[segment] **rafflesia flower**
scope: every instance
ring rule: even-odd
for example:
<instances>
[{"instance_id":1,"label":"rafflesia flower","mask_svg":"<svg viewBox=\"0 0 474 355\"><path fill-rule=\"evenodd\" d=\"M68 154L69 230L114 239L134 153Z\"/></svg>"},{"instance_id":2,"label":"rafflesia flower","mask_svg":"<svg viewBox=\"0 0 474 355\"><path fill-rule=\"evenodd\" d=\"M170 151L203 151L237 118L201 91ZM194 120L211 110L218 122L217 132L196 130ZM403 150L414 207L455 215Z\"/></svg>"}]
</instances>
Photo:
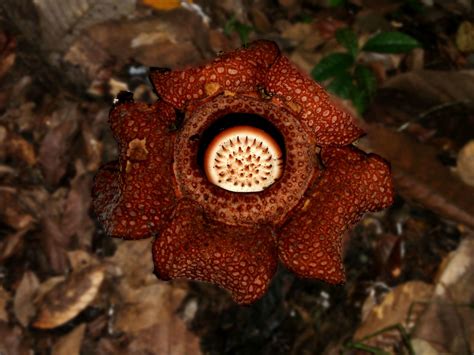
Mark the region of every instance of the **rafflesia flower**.
<instances>
[{"instance_id":1,"label":"rafflesia flower","mask_svg":"<svg viewBox=\"0 0 474 355\"><path fill-rule=\"evenodd\" d=\"M151 80L160 99L155 104L135 103L129 93L120 94L110 114L110 126L119 145L119 160L103 165L95 179L93 194L93 208L109 235L126 239L155 238L152 250L156 276L164 280L183 278L212 282L230 291L234 300L242 305L252 303L266 292L279 260L299 277L323 280L332 284L343 283L345 278L341 252L341 236L347 228L359 220L364 212L380 210L390 205L394 199L389 165L377 155L364 153L350 144L364 133L349 115L334 103L322 87L298 70L279 50L273 42L257 41L245 48L221 55L208 64L183 70L151 69Z\"/></svg>"}]
</instances>

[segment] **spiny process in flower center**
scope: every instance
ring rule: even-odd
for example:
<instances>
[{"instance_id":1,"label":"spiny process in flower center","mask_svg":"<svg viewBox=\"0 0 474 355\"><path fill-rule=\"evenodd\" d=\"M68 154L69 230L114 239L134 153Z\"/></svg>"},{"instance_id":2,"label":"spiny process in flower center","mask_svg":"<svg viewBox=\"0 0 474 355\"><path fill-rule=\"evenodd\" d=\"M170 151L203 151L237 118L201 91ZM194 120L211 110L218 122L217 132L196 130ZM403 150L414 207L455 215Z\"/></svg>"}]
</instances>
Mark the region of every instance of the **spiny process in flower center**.
<instances>
[{"instance_id":1,"label":"spiny process in flower center","mask_svg":"<svg viewBox=\"0 0 474 355\"><path fill-rule=\"evenodd\" d=\"M206 150L204 157L204 168L206 175L210 182L226 190L236 192L256 192L261 191L270 186L281 176L283 168L283 160L281 148L275 140L263 130L250 126L238 126L226 129L220 133L211 141Z\"/></svg>"}]
</instances>

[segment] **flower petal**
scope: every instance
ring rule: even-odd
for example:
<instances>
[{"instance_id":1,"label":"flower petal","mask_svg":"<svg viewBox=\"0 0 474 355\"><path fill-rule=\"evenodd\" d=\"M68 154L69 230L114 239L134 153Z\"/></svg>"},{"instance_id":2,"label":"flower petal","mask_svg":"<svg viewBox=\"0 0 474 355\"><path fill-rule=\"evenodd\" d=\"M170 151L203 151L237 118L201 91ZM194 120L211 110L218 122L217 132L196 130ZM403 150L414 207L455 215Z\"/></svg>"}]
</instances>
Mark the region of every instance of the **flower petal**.
<instances>
[{"instance_id":1,"label":"flower petal","mask_svg":"<svg viewBox=\"0 0 474 355\"><path fill-rule=\"evenodd\" d=\"M153 255L155 266L155 273L159 278L167 280L171 278L187 278L214 283L230 291L234 300L241 304L249 304L261 297L266 291L277 266L277 255L271 230L267 228L256 228L234 227L217 222L211 221L205 218L199 205L193 201L185 199L179 202L173 220L163 232L155 241L153 247Z\"/></svg>"},{"instance_id":2,"label":"flower petal","mask_svg":"<svg viewBox=\"0 0 474 355\"><path fill-rule=\"evenodd\" d=\"M168 220L175 202L175 194L172 168L174 135L169 132L169 125L174 121L175 113L172 107L163 102L158 102L152 105L142 103L122 102L115 106L110 113L110 123L114 134L119 144L119 161L107 164L100 169L94 180L93 195L93 208L98 218L105 227L107 234L127 239L136 239L148 237L159 230Z\"/></svg>"},{"instance_id":3,"label":"flower petal","mask_svg":"<svg viewBox=\"0 0 474 355\"><path fill-rule=\"evenodd\" d=\"M323 162L326 168L320 181L315 184L307 196L302 202L302 207L280 231L279 250L280 260L290 269L300 276L319 279L332 283L341 283L345 280L341 249L341 236L346 229L360 219L364 212L379 210L389 206L393 201L393 189L389 165L379 156L365 153L353 147L332 148L323 148L322 155Z\"/></svg>"},{"instance_id":4,"label":"flower petal","mask_svg":"<svg viewBox=\"0 0 474 355\"><path fill-rule=\"evenodd\" d=\"M279 54L279 49L274 42L263 40L252 42L247 48L239 49L219 56L210 63L199 67L173 71L160 69L152 69L150 75L155 90L161 98L182 111L189 102L216 95L225 91L234 92L255 92L258 85L263 84L269 67L273 64Z\"/></svg>"},{"instance_id":5,"label":"flower petal","mask_svg":"<svg viewBox=\"0 0 474 355\"><path fill-rule=\"evenodd\" d=\"M305 129L315 137L317 144L321 146L334 145L345 145L349 144L362 135L363 131L357 126L353 117L335 104L325 90L317 83L297 68L284 56L280 56L272 66L268 73L265 88L278 99L291 108L294 113L298 115L305 126Z\"/></svg>"}]
</instances>

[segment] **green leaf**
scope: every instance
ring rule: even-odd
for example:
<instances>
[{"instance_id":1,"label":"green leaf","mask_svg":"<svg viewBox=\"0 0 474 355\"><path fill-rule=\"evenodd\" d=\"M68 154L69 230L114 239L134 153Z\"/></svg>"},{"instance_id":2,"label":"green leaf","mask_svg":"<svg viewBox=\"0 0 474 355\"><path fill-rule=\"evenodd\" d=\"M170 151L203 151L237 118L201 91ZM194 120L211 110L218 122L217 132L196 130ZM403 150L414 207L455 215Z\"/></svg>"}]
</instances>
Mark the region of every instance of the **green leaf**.
<instances>
[{"instance_id":1,"label":"green leaf","mask_svg":"<svg viewBox=\"0 0 474 355\"><path fill-rule=\"evenodd\" d=\"M235 24L237 21L235 15L233 15L225 24L223 30L225 35L228 36L229 36L234 32L235 28Z\"/></svg>"},{"instance_id":2,"label":"green leaf","mask_svg":"<svg viewBox=\"0 0 474 355\"><path fill-rule=\"evenodd\" d=\"M321 61L315 66L311 72L311 76L317 81L323 81L329 78L333 77L349 68L354 62L354 58L350 54L346 53L333 53L321 59Z\"/></svg>"},{"instance_id":3,"label":"green leaf","mask_svg":"<svg viewBox=\"0 0 474 355\"><path fill-rule=\"evenodd\" d=\"M425 11L424 6L422 2L418 0L405 0L405 4L414 11L419 13Z\"/></svg>"},{"instance_id":4,"label":"green leaf","mask_svg":"<svg viewBox=\"0 0 474 355\"><path fill-rule=\"evenodd\" d=\"M366 92L361 90L354 90L353 96L352 98L352 102L358 113L361 115L365 112L369 104L370 100Z\"/></svg>"},{"instance_id":5,"label":"green leaf","mask_svg":"<svg viewBox=\"0 0 474 355\"><path fill-rule=\"evenodd\" d=\"M345 4L346 0L329 0L328 3L329 6L334 7L339 6Z\"/></svg>"},{"instance_id":6,"label":"green leaf","mask_svg":"<svg viewBox=\"0 0 474 355\"><path fill-rule=\"evenodd\" d=\"M355 87L351 75L347 72L342 72L334 78L331 82L327 87L328 91L329 91L340 97L344 99L351 99L355 91Z\"/></svg>"},{"instance_id":7,"label":"green leaf","mask_svg":"<svg viewBox=\"0 0 474 355\"><path fill-rule=\"evenodd\" d=\"M372 98L375 93L377 85L377 80L373 71L369 68L365 66L361 65L357 65L354 72L354 76L358 89L365 92L369 98Z\"/></svg>"},{"instance_id":8,"label":"green leaf","mask_svg":"<svg viewBox=\"0 0 474 355\"><path fill-rule=\"evenodd\" d=\"M239 22L236 25L236 31L239 35L241 42L245 48L247 46L249 41L248 42L249 35L254 29L253 27Z\"/></svg>"},{"instance_id":9,"label":"green leaf","mask_svg":"<svg viewBox=\"0 0 474 355\"><path fill-rule=\"evenodd\" d=\"M384 53L404 53L409 51L415 48L421 47L421 44L417 40L410 36L400 32L395 31L391 32L382 32L377 34L369 39L365 44L363 48L364 51Z\"/></svg>"},{"instance_id":10,"label":"green leaf","mask_svg":"<svg viewBox=\"0 0 474 355\"><path fill-rule=\"evenodd\" d=\"M354 77L356 85L352 99L352 101L359 114L363 114L366 110L375 93L377 86L377 81L375 75L371 69L365 66L361 65L357 65L354 71Z\"/></svg>"},{"instance_id":11,"label":"green leaf","mask_svg":"<svg viewBox=\"0 0 474 355\"><path fill-rule=\"evenodd\" d=\"M255 29L253 27L242 23L237 20L234 15L228 20L224 26L224 34L228 36L230 36L233 32L237 32L240 38L242 44L245 48L246 47L248 43L249 34Z\"/></svg>"},{"instance_id":12,"label":"green leaf","mask_svg":"<svg viewBox=\"0 0 474 355\"><path fill-rule=\"evenodd\" d=\"M303 13L298 16L297 16L296 20L297 22L306 23L308 24L313 22L314 18L310 14L306 13Z\"/></svg>"},{"instance_id":13,"label":"green leaf","mask_svg":"<svg viewBox=\"0 0 474 355\"><path fill-rule=\"evenodd\" d=\"M349 28L344 28L336 31L336 38L339 43L345 48L346 48L351 55L355 58L357 56L358 50L358 42L356 34Z\"/></svg>"}]
</instances>

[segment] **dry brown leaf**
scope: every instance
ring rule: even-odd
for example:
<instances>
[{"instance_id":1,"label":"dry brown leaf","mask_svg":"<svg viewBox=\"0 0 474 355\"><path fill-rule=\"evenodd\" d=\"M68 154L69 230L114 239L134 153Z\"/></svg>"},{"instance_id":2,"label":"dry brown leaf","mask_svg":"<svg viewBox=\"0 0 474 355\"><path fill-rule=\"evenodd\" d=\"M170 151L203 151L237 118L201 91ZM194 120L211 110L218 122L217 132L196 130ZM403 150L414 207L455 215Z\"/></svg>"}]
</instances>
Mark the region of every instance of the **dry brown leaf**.
<instances>
[{"instance_id":1,"label":"dry brown leaf","mask_svg":"<svg viewBox=\"0 0 474 355\"><path fill-rule=\"evenodd\" d=\"M0 79L6 74L15 63L16 53L16 40L12 37L3 31L0 31Z\"/></svg>"},{"instance_id":2,"label":"dry brown leaf","mask_svg":"<svg viewBox=\"0 0 474 355\"><path fill-rule=\"evenodd\" d=\"M91 200L90 192L92 187L92 176L89 174L81 174L78 172L76 176L72 179L70 188L64 201L63 209L60 221L61 231L65 239L69 239L75 236L80 236L80 246L89 248L93 232L95 226L90 216L89 211Z\"/></svg>"},{"instance_id":3,"label":"dry brown leaf","mask_svg":"<svg viewBox=\"0 0 474 355\"><path fill-rule=\"evenodd\" d=\"M26 230L30 228L34 222L34 218L31 214L26 212L22 202L21 193L18 188L4 186L0 186L0 218L2 222L16 230Z\"/></svg>"},{"instance_id":4,"label":"dry brown leaf","mask_svg":"<svg viewBox=\"0 0 474 355\"><path fill-rule=\"evenodd\" d=\"M314 31L312 24L307 23L297 22L297 23L289 25L281 34L283 38L291 42L292 45L296 46L307 40Z\"/></svg>"},{"instance_id":5,"label":"dry brown leaf","mask_svg":"<svg viewBox=\"0 0 474 355\"><path fill-rule=\"evenodd\" d=\"M446 217L467 225L474 228L474 206L473 202L474 189L466 185L437 159L437 152L435 148L418 142L413 138L404 133L397 132L379 125L373 125L366 127L373 150L388 160L391 164L397 191L406 198L415 200L430 209Z\"/></svg>"},{"instance_id":6,"label":"dry brown leaf","mask_svg":"<svg viewBox=\"0 0 474 355\"><path fill-rule=\"evenodd\" d=\"M250 8L249 12L252 19L253 24L256 30L257 31L261 33L268 33L272 31L273 30L272 23L266 14L266 13L265 9L260 9L258 5L254 5Z\"/></svg>"},{"instance_id":7,"label":"dry brown leaf","mask_svg":"<svg viewBox=\"0 0 474 355\"><path fill-rule=\"evenodd\" d=\"M416 200L439 214L474 228L474 205L472 201L474 194L474 189L466 185L438 159L438 152L435 147L421 143L407 134L391 129L372 124L366 127L373 150L380 154L391 162L396 185L400 193L406 198ZM403 124L407 125L434 112L438 109L454 103L465 103L466 123L468 123L468 113L472 111L474 100L474 71L446 72L425 70L399 75L385 83L384 88L380 90L368 115L369 121L379 121L390 122L397 125ZM464 140L468 132L461 132Z\"/></svg>"},{"instance_id":8,"label":"dry brown leaf","mask_svg":"<svg viewBox=\"0 0 474 355\"><path fill-rule=\"evenodd\" d=\"M430 343L425 341L421 339L411 339L411 344L415 353L415 354L426 355L439 355L439 353Z\"/></svg>"},{"instance_id":9,"label":"dry brown leaf","mask_svg":"<svg viewBox=\"0 0 474 355\"><path fill-rule=\"evenodd\" d=\"M469 141L461 150L458 155L457 162L457 172L461 178L467 185L474 186L474 140Z\"/></svg>"},{"instance_id":10,"label":"dry brown leaf","mask_svg":"<svg viewBox=\"0 0 474 355\"><path fill-rule=\"evenodd\" d=\"M158 323L151 327L143 330L132 338L127 348L126 354L134 355L135 354L151 354L188 355L198 355L202 354L200 347L200 342L198 337L186 329L186 325L175 316L174 320L170 320L165 316L162 323Z\"/></svg>"},{"instance_id":11,"label":"dry brown leaf","mask_svg":"<svg viewBox=\"0 0 474 355\"><path fill-rule=\"evenodd\" d=\"M72 270L76 272L93 265L97 265L99 263L95 255L83 250L74 250L67 253L70 265L71 265Z\"/></svg>"},{"instance_id":12,"label":"dry brown leaf","mask_svg":"<svg viewBox=\"0 0 474 355\"><path fill-rule=\"evenodd\" d=\"M86 324L82 324L77 327L67 334L59 338L53 346L51 353L53 355L79 355L86 328Z\"/></svg>"},{"instance_id":13,"label":"dry brown leaf","mask_svg":"<svg viewBox=\"0 0 474 355\"><path fill-rule=\"evenodd\" d=\"M177 311L187 293L186 290L178 288L174 285L156 281L155 285L145 286L136 290L128 289L121 292L126 298L118 310L115 325L117 329L129 335L131 339L128 350L131 354L147 352L179 355L192 354L200 354L199 345L199 338L188 330L185 321L178 316Z\"/></svg>"},{"instance_id":14,"label":"dry brown leaf","mask_svg":"<svg viewBox=\"0 0 474 355\"><path fill-rule=\"evenodd\" d=\"M425 50L422 48L415 48L407 55L406 62L409 71L418 71L424 69L425 65Z\"/></svg>"},{"instance_id":15,"label":"dry brown leaf","mask_svg":"<svg viewBox=\"0 0 474 355\"><path fill-rule=\"evenodd\" d=\"M380 305L374 306L354 334L354 339L360 340L388 327L399 325L403 327L408 331L412 328L420 314L420 311L425 309L425 306L417 303L418 302L430 300L433 292L433 286L420 281L410 281L406 283L398 286L385 295ZM384 349L396 349L401 340L401 336L397 329L392 329L363 341L364 343Z\"/></svg>"},{"instance_id":16,"label":"dry brown leaf","mask_svg":"<svg viewBox=\"0 0 474 355\"><path fill-rule=\"evenodd\" d=\"M131 23L121 22L96 25L87 30L88 35L120 63L127 63L131 57L146 66L154 66L176 68L199 63L207 53L210 57L208 39L209 28L202 23L202 19L196 13L182 9L178 9L172 12L158 12L151 18L140 19ZM181 26L184 22L187 26Z\"/></svg>"},{"instance_id":17,"label":"dry brown leaf","mask_svg":"<svg viewBox=\"0 0 474 355\"><path fill-rule=\"evenodd\" d=\"M32 144L23 138L18 135L13 135L9 140L8 144L9 144L11 154L16 157L23 161L30 166L36 165L36 153L34 148Z\"/></svg>"},{"instance_id":18,"label":"dry brown leaf","mask_svg":"<svg viewBox=\"0 0 474 355\"><path fill-rule=\"evenodd\" d=\"M0 1L0 7L7 16L8 22L13 24L21 36L25 44L23 51L27 58L31 71L36 73L42 80L47 81L52 90L60 89L66 85L80 89L90 87L93 81L97 79L97 86L105 83L110 75L110 69L114 61L104 49L85 33L85 30L93 25L113 20L125 19L134 15L137 0L123 0L118 3L113 0L64 0L60 1L48 0L17 0L15 1Z\"/></svg>"},{"instance_id":19,"label":"dry brown leaf","mask_svg":"<svg viewBox=\"0 0 474 355\"><path fill-rule=\"evenodd\" d=\"M40 304L38 313L33 325L35 328L48 329L57 327L67 322L73 318L89 305L95 299L104 278L104 269L100 266L93 266L76 273L71 273L65 281L58 284L43 297Z\"/></svg>"},{"instance_id":20,"label":"dry brown leaf","mask_svg":"<svg viewBox=\"0 0 474 355\"><path fill-rule=\"evenodd\" d=\"M89 86L88 93L94 93L99 96L103 93L103 84L107 82L111 74L111 64L114 60L101 45L97 43L88 36L80 36L71 44L64 56L64 61L79 69L84 78L78 80L78 82L86 81L83 83ZM97 93L93 91L97 89Z\"/></svg>"},{"instance_id":21,"label":"dry brown leaf","mask_svg":"<svg viewBox=\"0 0 474 355\"><path fill-rule=\"evenodd\" d=\"M298 3L298 1L296 0L278 0L278 3L282 6L287 8L291 8L296 6Z\"/></svg>"},{"instance_id":22,"label":"dry brown leaf","mask_svg":"<svg viewBox=\"0 0 474 355\"><path fill-rule=\"evenodd\" d=\"M65 174L69 160L69 151L72 145L71 140L77 131L79 115L78 109L76 104L70 103L62 106L60 110L53 113L52 121L59 121L58 125L50 130L46 135L41 143L39 154L39 162L43 172L46 181L48 185L53 186L57 185L60 180Z\"/></svg>"},{"instance_id":23,"label":"dry brown leaf","mask_svg":"<svg viewBox=\"0 0 474 355\"><path fill-rule=\"evenodd\" d=\"M4 237L0 241L0 263L6 260L16 254L21 250L24 245L23 240L24 242L24 237L28 230L29 229L25 228L16 232L17 233L10 234Z\"/></svg>"},{"instance_id":24,"label":"dry brown leaf","mask_svg":"<svg viewBox=\"0 0 474 355\"><path fill-rule=\"evenodd\" d=\"M9 319L6 307L9 302L11 298L11 296L9 292L7 292L4 288L0 286L0 321L8 322Z\"/></svg>"},{"instance_id":25,"label":"dry brown leaf","mask_svg":"<svg viewBox=\"0 0 474 355\"><path fill-rule=\"evenodd\" d=\"M187 329L185 321L178 316L177 311L187 293L187 289L178 282L168 283L157 280L152 273L153 265L150 253L151 241L146 240L138 241L121 241L114 256L108 259L109 272L117 277L116 288L117 296L120 301L117 305L117 311L113 328L130 336L131 341L127 353L133 354L137 353L178 354L199 354L199 339Z\"/></svg>"},{"instance_id":26,"label":"dry brown leaf","mask_svg":"<svg viewBox=\"0 0 474 355\"><path fill-rule=\"evenodd\" d=\"M186 291L182 289L174 288L169 284L158 281L153 285L144 286L137 289L132 289L125 285L120 285L123 302L119 306L115 323L115 327L120 331L127 333L137 333L158 323L162 324L172 321L177 308L186 295Z\"/></svg>"},{"instance_id":27,"label":"dry brown leaf","mask_svg":"<svg viewBox=\"0 0 474 355\"><path fill-rule=\"evenodd\" d=\"M8 186L0 186L0 217L4 223L16 230L28 229L32 227L44 210L44 207L50 196L46 190L39 186L31 188L23 186L14 187Z\"/></svg>"},{"instance_id":28,"label":"dry brown leaf","mask_svg":"<svg viewBox=\"0 0 474 355\"><path fill-rule=\"evenodd\" d=\"M13 306L15 315L22 326L27 327L31 320L37 312L37 309L34 302L39 286L39 281L37 277L34 273L30 271L26 271L23 276L17 289L15 293Z\"/></svg>"},{"instance_id":29,"label":"dry brown leaf","mask_svg":"<svg viewBox=\"0 0 474 355\"><path fill-rule=\"evenodd\" d=\"M14 326L5 322L0 321L0 354L11 355L30 355L34 353L25 343L25 335L20 327Z\"/></svg>"},{"instance_id":30,"label":"dry brown leaf","mask_svg":"<svg viewBox=\"0 0 474 355\"><path fill-rule=\"evenodd\" d=\"M474 97L474 70L452 71L453 72L444 71L422 70L407 73L396 76L384 83L384 88L394 89L408 94L411 99L410 103L418 102L420 105L413 105L411 109L420 113L435 106L444 103L464 101L473 101Z\"/></svg>"},{"instance_id":31,"label":"dry brown leaf","mask_svg":"<svg viewBox=\"0 0 474 355\"><path fill-rule=\"evenodd\" d=\"M63 50L79 35L82 30L94 24L106 21L112 19L117 19L130 14L134 11L135 5L135 0L125 0L121 1L119 7L114 0L85 0L78 2L74 0L64 0L59 2L48 0L36 0L34 4L38 12L40 25L44 42L49 48Z\"/></svg>"},{"instance_id":32,"label":"dry brown leaf","mask_svg":"<svg viewBox=\"0 0 474 355\"><path fill-rule=\"evenodd\" d=\"M440 0L434 0L438 5L444 8L451 13L457 14L458 15L463 16L463 15L471 12L473 8L473 5L471 0L454 0L450 1Z\"/></svg>"},{"instance_id":33,"label":"dry brown leaf","mask_svg":"<svg viewBox=\"0 0 474 355\"><path fill-rule=\"evenodd\" d=\"M449 254L446 261L442 263L437 275L435 295L446 295L447 289L460 283L461 279L467 275L473 277L474 277L474 272L472 268L474 264L472 257L474 254L474 241L471 234L471 238L467 238L462 241L460 246L454 251ZM471 290L471 284L462 284L459 286L469 286L465 291ZM469 297L465 300L469 302Z\"/></svg>"},{"instance_id":34,"label":"dry brown leaf","mask_svg":"<svg viewBox=\"0 0 474 355\"><path fill-rule=\"evenodd\" d=\"M474 258L474 234L463 240L458 248L450 255L440 271L433 297L429 303L428 308L420 318L413 337L427 342L438 351L456 354L469 354L474 348L474 310L471 303L474 298Z\"/></svg>"},{"instance_id":35,"label":"dry brown leaf","mask_svg":"<svg viewBox=\"0 0 474 355\"><path fill-rule=\"evenodd\" d=\"M48 211L52 208L51 205L47 205L47 211L41 221L41 225L42 227L40 236L42 244L42 248L48 259L50 269L58 273L64 273L68 270L67 249L70 240L66 238L61 230L61 226L54 216Z\"/></svg>"},{"instance_id":36,"label":"dry brown leaf","mask_svg":"<svg viewBox=\"0 0 474 355\"><path fill-rule=\"evenodd\" d=\"M156 278L152 273L153 269L153 265L151 253L151 240L147 239L142 240L130 241L118 241L118 246L114 256L107 259L110 268L109 272L114 275L121 277L124 282L132 288L135 289L148 285L152 285L156 283Z\"/></svg>"},{"instance_id":37,"label":"dry brown leaf","mask_svg":"<svg viewBox=\"0 0 474 355\"><path fill-rule=\"evenodd\" d=\"M35 150L32 144L19 135L11 132L2 140L6 147L7 154L12 158L22 161L28 165L32 166L36 164L37 159Z\"/></svg>"}]
</instances>

